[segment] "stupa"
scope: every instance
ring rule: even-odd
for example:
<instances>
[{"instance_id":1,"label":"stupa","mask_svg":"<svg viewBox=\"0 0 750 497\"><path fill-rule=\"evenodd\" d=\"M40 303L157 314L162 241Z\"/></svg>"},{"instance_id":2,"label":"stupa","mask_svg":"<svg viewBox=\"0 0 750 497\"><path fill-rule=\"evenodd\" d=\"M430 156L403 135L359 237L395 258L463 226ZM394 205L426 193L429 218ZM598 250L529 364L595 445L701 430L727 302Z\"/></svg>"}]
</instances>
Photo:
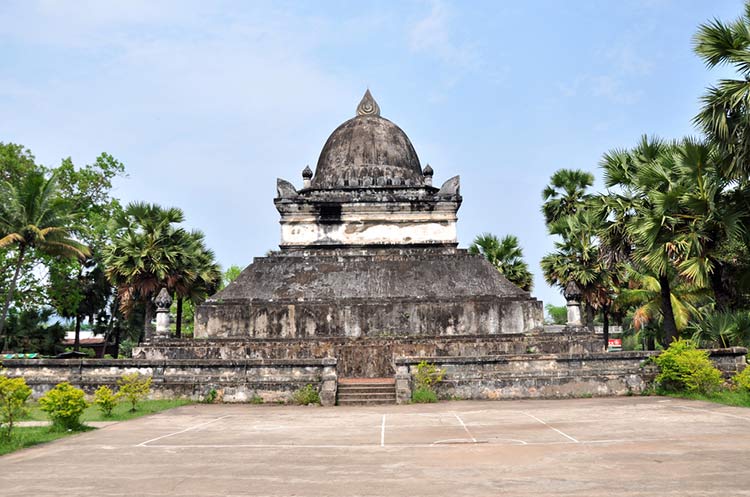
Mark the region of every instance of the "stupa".
<instances>
[{"instance_id":1,"label":"stupa","mask_svg":"<svg viewBox=\"0 0 750 497\"><path fill-rule=\"evenodd\" d=\"M432 185L434 171L428 164L423 168L409 138L397 125L381 116L379 107L368 89L357 108L356 116L340 125L325 142L314 172L307 166L302 172L302 188L298 189L291 183L278 178L275 205L280 214L281 238L279 250L255 259L235 280L196 309L195 339L243 339L245 353L251 357L336 356L340 376L392 376L396 355L458 353L467 347L488 352L484 343L500 337L541 331L543 324L542 303L514 285L483 258L459 248L456 231L457 213L462 203L459 175L446 180L439 188Z\"/></svg>"}]
</instances>

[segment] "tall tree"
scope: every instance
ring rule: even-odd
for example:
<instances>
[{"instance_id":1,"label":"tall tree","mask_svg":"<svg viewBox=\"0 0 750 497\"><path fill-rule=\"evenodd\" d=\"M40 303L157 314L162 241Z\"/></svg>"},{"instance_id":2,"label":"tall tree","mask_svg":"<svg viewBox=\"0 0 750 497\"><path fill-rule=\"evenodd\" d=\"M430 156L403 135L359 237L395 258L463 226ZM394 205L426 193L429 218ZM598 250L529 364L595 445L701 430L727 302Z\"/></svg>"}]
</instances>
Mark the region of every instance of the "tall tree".
<instances>
[{"instance_id":1,"label":"tall tree","mask_svg":"<svg viewBox=\"0 0 750 497\"><path fill-rule=\"evenodd\" d=\"M550 180L550 184L546 186L542 193L543 201L542 212L548 225L564 217L573 215L580 211L591 196L586 190L593 185L594 179L593 174L580 170L560 169L553 174Z\"/></svg>"},{"instance_id":2,"label":"tall tree","mask_svg":"<svg viewBox=\"0 0 750 497\"><path fill-rule=\"evenodd\" d=\"M181 210L176 208L163 208L155 204L143 203L131 203L113 219L114 242L105 250L106 275L117 289L121 310L127 316L131 314L136 304L144 306L144 322L141 340L147 332L154 314L152 299L162 287L173 288L179 276L178 269L186 235L185 230L175 225L184 221L184 216Z\"/></svg>"},{"instance_id":3,"label":"tall tree","mask_svg":"<svg viewBox=\"0 0 750 497\"><path fill-rule=\"evenodd\" d=\"M638 146L629 151L614 151L604 156L601 164L604 170L606 187L619 189L618 199L626 205L628 214L624 218L626 238L632 245L632 262L639 270L651 272L658 280L661 293L661 302L666 346L679 334L670 298L673 273L699 288L708 287L717 262L717 250L722 240L735 240L743 235L742 210L733 202L727 201L727 181L720 172L721 157L710 144L690 139L670 143L654 138L643 137Z\"/></svg>"},{"instance_id":4,"label":"tall tree","mask_svg":"<svg viewBox=\"0 0 750 497\"><path fill-rule=\"evenodd\" d=\"M20 183L4 182L0 188L0 248L13 247L17 252L14 275L11 280L0 315L0 337L3 337L3 328L23 262L30 250L67 258L85 258L90 252L88 248L70 236L75 224L75 212L67 202L58 194L55 174L48 178L40 171L33 171L26 175Z\"/></svg>"},{"instance_id":5,"label":"tall tree","mask_svg":"<svg viewBox=\"0 0 750 497\"><path fill-rule=\"evenodd\" d=\"M527 264L523 258L523 253L517 238L511 234L499 239L496 235L485 233L476 237L474 241L469 248L469 253L481 255L510 281L525 291L530 291L533 283L533 276L530 272Z\"/></svg>"},{"instance_id":6,"label":"tall tree","mask_svg":"<svg viewBox=\"0 0 750 497\"><path fill-rule=\"evenodd\" d=\"M192 306L197 306L218 289L222 276L219 266L215 261L214 253L206 247L204 234L199 231L193 231L189 233L185 232L184 237L180 240L179 261L173 268L173 283L170 289L176 292L176 336L181 338L182 330L183 303L186 298Z\"/></svg>"},{"instance_id":7,"label":"tall tree","mask_svg":"<svg viewBox=\"0 0 750 497\"><path fill-rule=\"evenodd\" d=\"M701 24L694 38L694 50L709 68L726 65L733 67L740 77L736 79L721 79L716 86L709 87L706 94L702 98L702 107L694 121L715 144L719 145L726 160L722 163L724 172L728 177L747 182L750 171L750 2L746 2L743 15L734 21L728 23L715 19L707 23Z\"/></svg>"}]
</instances>

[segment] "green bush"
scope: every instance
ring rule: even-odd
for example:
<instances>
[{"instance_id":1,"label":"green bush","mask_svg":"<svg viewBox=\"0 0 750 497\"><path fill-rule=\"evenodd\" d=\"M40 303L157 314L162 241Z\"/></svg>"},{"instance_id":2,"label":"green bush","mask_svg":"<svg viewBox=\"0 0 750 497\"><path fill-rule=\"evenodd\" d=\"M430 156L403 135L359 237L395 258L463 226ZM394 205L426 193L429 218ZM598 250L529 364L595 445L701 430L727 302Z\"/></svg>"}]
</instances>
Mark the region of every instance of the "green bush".
<instances>
[{"instance_id":1,"label":"green bush","mask_svg":"<svg viewBox=\"0 0 750 497\"><path fill-rule=\"evenodd\" d=\"M3 438L7 440L10 439L14 424L16 420L24 415L27 411L25 404L32 392L23 378L9 378L0 375L0 430Z\"/></svg>"},{"instance_id":2,"label":"green bush","mask_svg":"<svg viewBox=\"0 0 750 497\"><path fill-rule=\"evenodd\" d=\"M750 393L750 366L746 366L741 372L735 375L732 379L737 390Z\"/></svg>"},{"instance_id":3,"label":"green bush","mask_svg":"<svg viewBox=\"0 0 750 497\"><path fill-rule=\"evenodd\" d=\"M445 374L445 370L439 369L436 365L428 363L423 360L417 365L417 369L414 375L414 380L416 389L426 389L433 390L434 385L443 380Z\"/></svg>"},{"instance_id":4,"label":"green bush","mask_svg":"<svg viewBox=\"0 0 750 497\"><path fill-rule=\"evenodd\" d=\"M69 382L61 382L39 399L40 409L49 415L55 427L70 430L77 430L81 428L80 417L86 408L88 407L83 390L73 387Z\"/></svg>"},{"instance_id":5,"label":"green bush","mask_svg":"<svg viewBox=\"0 0 750 497\"><path fill-rule=\"evenodd\" d=\"M135 412L139 401L144 399L149 395L152 380L151 376L143 376L138 373L124 374L117 382L119 389L119 395L123 397L131 403L131 412Z\"/></svg>"},{"instance_id":6,"label":"green bush","mask_svg":"<svg viewBox=\"0 0 750 497\"><path fill-rule=\"evenodd\" d=\"M306 386L299 389L292 393L292 399L294 403L299 405L320 404L320 397L317 389L310 384L307 384Z\"/></svg>"},{"instance_id":7,"label":"green bush","mask_svg":"<svg viewBox=\"0 0 750 497\"><path fill-rule=\"evenodd\" d=\"M416 389L412 393L412 402L417 403L436 403L438 400L436 393L432 389L428 388L421 387Z\"/></svg>"},{"instance_id":8,"label":"green bush","mask_svg":"<svg viewBox=\"0 0 750 497\"><path fill-rule=\"evenodd\" d=\"M105 417L111 417L113 409L118 405L120 395L113 392L108 386L102 385L94 392L94 402Z\"/></svg>"},{"instance_id":9,"label":"green bush","mask_svg":"<svg viewBox=\"0 0 750 497\"><path fill-rule=\"evenodd\" d=\"M252 404L259 405L264 403L264 402L263 398L259 395L258 394L254 394L250 399L250 404Z\"/></svg>"},{"instance_id":10,"label":"green bush","mask_svg":"<svg viewBox=\"0 0 750 497\"><path fill-rule=\"evenodd\" d=\"M698 350L696 345L693 341L681 339L672 343L669 348L656 357L655 361L661 371L655 378L660 387L668 391L681 391L696 392L708 394L716 391L722 386L722 379L721 372L715 368L710 360L708 351Z\"/></svg>"}]
</instances>

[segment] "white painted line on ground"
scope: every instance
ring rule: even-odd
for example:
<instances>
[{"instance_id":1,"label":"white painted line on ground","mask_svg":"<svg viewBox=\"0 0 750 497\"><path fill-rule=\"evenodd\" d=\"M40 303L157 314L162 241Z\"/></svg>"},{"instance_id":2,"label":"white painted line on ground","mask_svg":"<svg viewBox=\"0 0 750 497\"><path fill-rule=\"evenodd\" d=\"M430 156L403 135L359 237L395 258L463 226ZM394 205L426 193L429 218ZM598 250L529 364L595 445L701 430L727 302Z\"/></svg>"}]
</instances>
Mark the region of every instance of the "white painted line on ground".
<instances>
[{"instance_id":1,"label":"white painted line on ground","mask_svg":"<svg viewBox=\"0 0 750 497\"><path fill-rule=\"evenodd\" d=\"M521 412L527 416L532 418L546 426L551 429L575 443L580 443L578 440L573 437L550 425L544 421L533 415L525 412Z\"/></svg>"},{"instance_id":2,"label":"white painted line on ground","mask_svg":"<svg viewBox=\"0 0 750 497\"><path fill-rule=\"evenodd\" d=\"M386 417L385 413L382 417L381 429L381 433L380 446L383 447L385 446L385 429L386 421Z\"/></svg>"},{"instance_id":3,"label":"white painted line on ground","mask_svg":"<svg viewBox=\"0 0 750 497\"><path fill-rule=\"evenodd\" d=\"M151 439L136 445L137 446L147 446L147 444L169 437L191 431L213 423L222 420L226 418L231 417L231 415L226 415L203 423L175 432Z\"/></svg>"},{"instance_id":4,"label":"white painted line on ground","mask_svg":"<svg viewBox=\"0 0 750 497\"><path fill-rule=\"evenodd\" d=\"M292 444L284 443L282 444L196 444L176 445L162 444L138 445L145 448L152 449L270 449L276 448L281 449L381 449L380 444ZM510 445L519 447L526 446L588 445L620 443L624 444L635 443L657 443L685 441L685 438L666 438L662 439L648 438L641 438L637 439L610 439L572 442L567 440L554 442L526 442L522 440L505 439L516 443L510 444L499 444L488 442L478 442L476 446L485 446ZM448 447L458 445L475 444L468 439L448 439L422 444L404 444L392 443L388 445L388 450L435 447Z\"/></svg>"},{"instance_id":5,"label":"white painted line on ground","mask_svg":"<svg viewBox=\"0 0 750 497\"><path fill-rule=\"evenodd\" d=\"M454 413L454 415L473 442L475 443L477 442L476 438L475 438L467 427L463 420L457 415L459 414Z\"/></svg>"},{"instance_id":6,"label":"white painted line on ground","mask_svg":"<svg viewBox=\"0 0 750 497\"><path fill-rule=\"evenodd\" d=\"M750 418L733 414L720 412L708 409L705 409L687 406L676 405L672 407L682 408L681 409L691 410L710 413L713 414L740 419L747 421L750 421Z\"/></svg>"}]
</instances>

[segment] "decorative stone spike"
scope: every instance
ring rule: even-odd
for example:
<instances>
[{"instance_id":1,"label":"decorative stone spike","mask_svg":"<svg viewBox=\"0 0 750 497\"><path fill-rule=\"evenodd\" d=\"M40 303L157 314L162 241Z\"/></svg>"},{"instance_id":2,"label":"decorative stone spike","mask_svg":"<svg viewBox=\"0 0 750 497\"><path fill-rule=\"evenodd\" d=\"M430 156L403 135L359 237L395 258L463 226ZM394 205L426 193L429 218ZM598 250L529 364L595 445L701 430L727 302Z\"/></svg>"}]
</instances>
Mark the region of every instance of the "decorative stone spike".
<instances>
[{"instance_id":1,"label":"decorative stone spike","mask_svg":"<svg viewBox=\"0 0 750 497\"><path fill-rule=\"evenodd\" d=\"M380 109L377 103L372 96L368 88L357 108L357 115L362 116L369 115L380 116Z\"/></svg>"},{"instance_id":2,"label":"decorative stone spike","mask_svg":"<svg viewBox=\"0 0 750 497\"><path fill-rule=\"evenodd\" d=\"M434 172L432 168L428 163L423 170L423 175L425 179L425 184L428 186L432 186L432 181Z\"/></svg>"},{"instance_id":3,"label":"decorative stone spike","mask_svg":"<svg viewBox=\"0 0 750 497\"><path fill-rule=\"evenodd\" d=\"M311 180L313 176L313 172L309 166L310 165L307 165L302 172L303 182L303 188L309 188L311 185Z\"/></svg>"}]
</instances>

